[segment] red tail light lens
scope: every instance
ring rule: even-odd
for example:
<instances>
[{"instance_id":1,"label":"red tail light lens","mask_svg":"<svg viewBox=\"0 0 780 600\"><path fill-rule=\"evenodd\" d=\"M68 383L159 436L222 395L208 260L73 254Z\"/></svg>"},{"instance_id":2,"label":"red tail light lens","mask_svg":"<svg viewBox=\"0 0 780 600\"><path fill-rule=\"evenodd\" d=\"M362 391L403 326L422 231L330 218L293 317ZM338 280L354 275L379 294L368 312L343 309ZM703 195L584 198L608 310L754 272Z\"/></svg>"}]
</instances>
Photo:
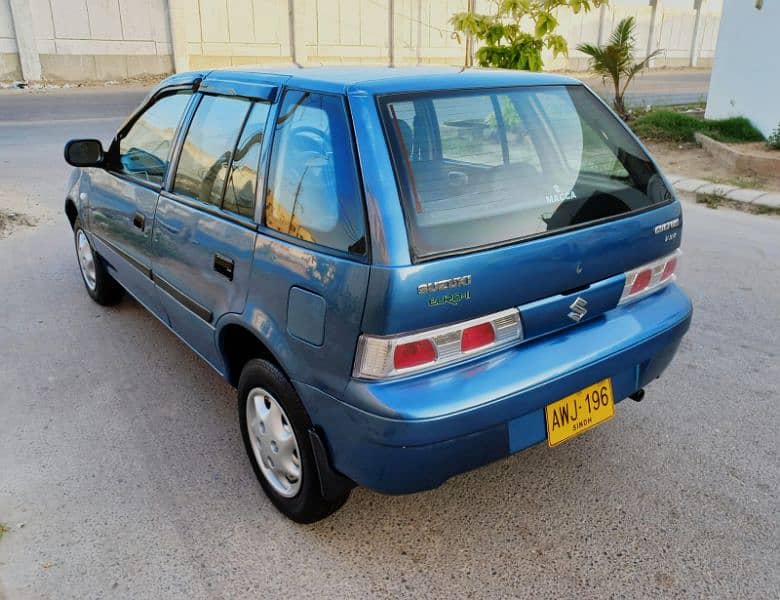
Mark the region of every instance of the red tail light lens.
<instances>
[{"instance_id":1,"label":"red tail light lens","mask_svg":"<svg viewBox=\"0 0 780 600\"><path fill-rule=\"evenodd\" d=\"M640 298L660 289L675 280L675 273L681 254L680 249L671 254L625 273L625 286L618 304L623 304Z\"/></svg>"},{"instance_id":2,"label":"red tail light lens","mask_svg":"<svg viewBox=\"0 0 780 600\"><path fill-rule=\"evenodd\" d=\"M436 350L430 339L423 339L417 341L401 344L395 347L393 362L396 370L411 368L436 361Z\"/></svg>"},{"instance_id":3,"label":"red tail light lens","mask_svg":"<svg viewBox=\"0 0 780 600\"><path fill-rule=\"evenodd\" d=\"M652 269L646 269L639 272L634 280L629 292L630 295L637 294L642 291L646 289L650 283L652 276Z\"/></svg>"},{"instance_id":4,"label":"red tail light lens","mask_svg":"<svg viewBox=\"0 0 780 600\"><path fill-rule=\"evenodd\" d=\"M522 327L518 309L512 308L471 320L411 333L391 336L360 335L353 373L356 378L380 380L432 369L505 346L522 339Z\"/></svg>"},{"instance_id":5,"label":"red tail light lens","mask_svg":"<svg viewBox=\"0 0 780 600\"><path fill-rule=\"evenodd\" d=\"M461 340L461 351L466 352L492 344L495 340L495 332L492 324L489 322L469 327L463 330Z\"/></svg>"}]
</instances>

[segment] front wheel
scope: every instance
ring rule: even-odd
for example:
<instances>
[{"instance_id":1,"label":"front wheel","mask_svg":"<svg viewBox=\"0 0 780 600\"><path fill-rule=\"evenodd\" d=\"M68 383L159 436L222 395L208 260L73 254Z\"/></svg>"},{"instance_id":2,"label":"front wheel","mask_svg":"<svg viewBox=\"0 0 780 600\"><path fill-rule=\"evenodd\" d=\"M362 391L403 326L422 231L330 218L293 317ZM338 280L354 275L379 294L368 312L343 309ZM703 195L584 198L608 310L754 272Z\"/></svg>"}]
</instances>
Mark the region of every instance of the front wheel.
<instances>
[{"instance_id":1,"label":"front wheel","mask_svg":"<svg viewBox=\"0 0 780 600\"><path fill-rule=\"evenodd\" d=\"M115 304L122 298L124 291L120 284L109 274L102 259L94 250L78 218L73 227L75 244L81 275L89 295L96 303L107 306Z\"/></svg>"},{"instance_id":2,"label":"front wheel","mask_svg":"<svg viewBox=\"0 0 780 600\"><path fill-rule=\"evenodd\" d=\"M238 408L242 437L254 471L266 494L278 510L294 521L301 523L312 523L325 518L340 508L350 496L348 490L333 498L326 499L323 495L313 449L308 432L313 426L291 383L276 366L266 360L252 359L243 367L238 386Z\"/></svg>"}]
</instances>

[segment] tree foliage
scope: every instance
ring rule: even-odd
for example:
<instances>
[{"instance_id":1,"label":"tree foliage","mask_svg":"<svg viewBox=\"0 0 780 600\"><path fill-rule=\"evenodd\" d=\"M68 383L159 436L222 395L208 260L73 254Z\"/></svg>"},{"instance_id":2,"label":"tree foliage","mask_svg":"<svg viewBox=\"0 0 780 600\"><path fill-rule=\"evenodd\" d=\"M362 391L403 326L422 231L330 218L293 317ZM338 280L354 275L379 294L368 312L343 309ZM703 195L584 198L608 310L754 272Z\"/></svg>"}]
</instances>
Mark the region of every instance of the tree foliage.
<instances>
[{"instance_id":1,"label":"tree foliage","mask_svg":"<svg viewBox=\"0 0 780 600\"><path fill-rule=\"evenodd\" d=\"M495 7L493 14L484 14L464 12L457 13L449 20L458 34L470 34L482 43L475 55L480 66L539 71L543 66L542 51L546 48L552 51L555 57L561 54L568 55L568 44L562 36L555 33L559 23L554 13L559 8L571 9L575 14L606 4L608 0L492 0Z\"/></svg>"},{"instance_id":2,"label":"tree foliage","mask_svg":"<svg viewBox=\"0 0 780 600\"><path fill-rule=\"evenodd\" d=\"M614 90L613 108L624 118L627 113L624 101L624 95L628 86L634 77L647 66L650 60L662 52L662 50L656 50L639 62L634 62L635 40L635 22L633 17L628 17L619 22L606 45L582 44L578 46L578 50L589 56L589 67L592 72L601 76L604 81L611 79Z\"/></svg>"}]
</instances>

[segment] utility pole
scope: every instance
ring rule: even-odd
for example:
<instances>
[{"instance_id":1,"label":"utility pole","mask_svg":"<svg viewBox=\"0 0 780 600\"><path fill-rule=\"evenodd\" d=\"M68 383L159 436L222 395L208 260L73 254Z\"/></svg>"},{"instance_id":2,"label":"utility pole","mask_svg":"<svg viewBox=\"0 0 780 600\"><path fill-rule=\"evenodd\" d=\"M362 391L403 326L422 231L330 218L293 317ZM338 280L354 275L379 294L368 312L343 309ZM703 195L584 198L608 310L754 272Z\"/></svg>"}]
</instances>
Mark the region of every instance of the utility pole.
<instances>
[{"instance_id":1,"label":"utility pole","mask_svg":"<svg viewBox=\"0 0 780 600\"><path fill-rule=\"evenodd\" d=\"M395 38L394 17L394 0L388 0L388 59L390 68L395 66L395 43L394 36Z\"/></svg>"},{"instance_id":2,"label":"utility pole","mask_svg":"<svg viewBox=\"0 0 780 600\"><path fill-rule=\"evenodd\" d=\"M597 38L598 44L599 45L603 44L604 40L605 30L606 14L607 8L606 4L601 4L599 8L599 22Z\"/></svg>"},{"instance_id":3,"label":"utility pole","mask_svg":"<svg viewBox=\"0 0 780 600\"><path fill-rule=\"evenodd\" d=\"M474 54L473 47L473 36L471 32L467 32L465 42L465 60L464 64L466 68L472 67ZM467 7L467 11L469 15L473 15L475 11L475 0L468 0Z\"/></svg>"},{"instance_id":4,"label":"utility pole","mask_svg":"<svg viewBox=\"0 0 780 600\"><path fill-rule=\"evenodd\" d=\"M698 64L698 53L697 49L700 26L701 26L701 17L703 0L694 0L694 7L696 11L694 26L691 45L689 66L696 67Z\"/></svg>"},{"instance_id":5,"label":"utility pole","mask_svg":"<svg viewBox=\"0 0 780 600\"><path fill-rule=\"evenodd\" d=\"M648 36L647 55L648 57L655 49L656 44L655 35L657 22L658 6L661 0L649 0L649 4L651 7L651 13ZM648 65L651 69L654 65L655 59L651 59Z\"/></svg>"}]
</instances>

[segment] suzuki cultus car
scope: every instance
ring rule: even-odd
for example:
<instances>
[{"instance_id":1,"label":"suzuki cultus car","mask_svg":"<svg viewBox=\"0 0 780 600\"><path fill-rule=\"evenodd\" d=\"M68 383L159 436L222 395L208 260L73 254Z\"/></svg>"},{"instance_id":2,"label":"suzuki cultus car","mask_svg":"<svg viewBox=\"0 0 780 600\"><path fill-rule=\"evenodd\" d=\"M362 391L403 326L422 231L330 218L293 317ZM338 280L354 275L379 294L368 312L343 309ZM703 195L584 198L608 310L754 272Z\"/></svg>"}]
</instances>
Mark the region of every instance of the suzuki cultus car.
<instances>
[{"instance_id":1,"label":"suzuki cultus car","mask_svg":"<svg viewBox=\"0 0 780 600\"><path fill-rule=\"evenodd\" d=\"M94 139L69 141L64 154L74 170L65 204L87 293L99 304L114 304L126 290L238 390L238 417L249 460L265 492L282 513L301 523L322 519L343 505L355 483L392 495L436 488L450 477L544 441L554 447L612 418L621 399L642 397L646 385L665 371L690 323L692 305L675 282L682 225L681 206L654 161L625 125L583 84L563 76L506 71L375 69L295 69L288 72L219 71L178 74L162 82L121 128L107 149Z\"/></svg>"}]
</instances>

